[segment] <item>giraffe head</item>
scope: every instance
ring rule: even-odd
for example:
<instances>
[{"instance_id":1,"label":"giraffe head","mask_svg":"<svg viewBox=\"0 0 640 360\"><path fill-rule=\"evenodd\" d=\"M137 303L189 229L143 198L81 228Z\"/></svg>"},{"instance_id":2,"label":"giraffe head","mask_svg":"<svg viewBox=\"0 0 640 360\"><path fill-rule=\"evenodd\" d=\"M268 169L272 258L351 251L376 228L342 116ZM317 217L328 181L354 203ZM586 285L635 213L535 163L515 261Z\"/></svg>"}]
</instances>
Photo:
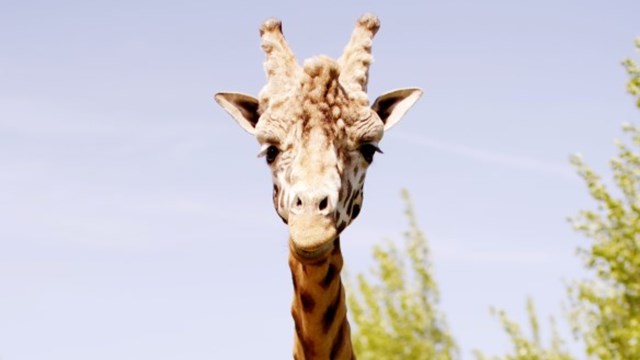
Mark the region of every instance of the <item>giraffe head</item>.
<instances>
[{"instance_id":1,"label":"giraffe head","mask_svg":"<svg viewBox=\"0 0 640 360\"><path fill-rule=\"evenodd\" d=\"M372 15L364 15L359 19L342 56L336 61L325 56L319 56L306 60L302 67L298 64L283 35L280 21L273 19L266 20L260 28L261 45L266 55L264 66L268 81L257 98L239 93L217 93L214 98L238 123L243 129L256 137L261 147L259 155L264 157L272 173L274 206L281 219L289 225L291 251L302 260L315 260L331 252L335 238L359 215L362 205L365 174L375 154L380 151L379 144L385 132L397 123L422 94L421 90L414 88L396 90L380 96L370 105L367 93L368 71L372 59L371 48L372 40L380 25L378 18Z\"/></svg>"}]
</instances>

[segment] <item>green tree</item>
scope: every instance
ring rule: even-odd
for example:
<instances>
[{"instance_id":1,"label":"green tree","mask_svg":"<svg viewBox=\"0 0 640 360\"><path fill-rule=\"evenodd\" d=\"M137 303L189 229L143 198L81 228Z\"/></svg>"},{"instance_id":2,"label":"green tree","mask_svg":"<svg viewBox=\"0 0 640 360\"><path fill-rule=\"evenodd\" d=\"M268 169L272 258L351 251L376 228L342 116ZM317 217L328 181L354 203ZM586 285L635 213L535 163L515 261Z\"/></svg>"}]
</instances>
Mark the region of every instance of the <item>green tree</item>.
<instances>
[{"instance_id":1,"label":"green tree","mask_svg":"<svg viewBox=\"0 0 640 360\"><path fill-rule=\"evenodd\" d=\"M640 152L640 127L624 124L623 131L631 137L631 146L617 140L618 153L610 162L616 194L607 189L601 178L577 154L570 159L585 182L589 192L598 204L596 210L581 211L576 217L570 220L575 229L592 239L590 247L579 249L579 254L583 258L586 268L596 274L593 278L575 282L569 289L569 296L571 301L570 322L577 338L584 341L588 359L623 360L640 359ZM513 354L491 358L508 360L571 359L570 355L565 351L560 338L554 328L551 344L548 350L540 345L537 319L530 300L528 309L533 337L529 339L521 333L519 326L508 318L503 311L496 312L513 345ZM636 105L640 108L640 67L633 59L625 59L623 64L630 77L627 87L628 92L636 98ZM477 357L481 360L490 359L476 351ZM636 41L636 46L640 51L640 37Z\"/></svg>"},{"instance_id":2,"label":"green tree","mask_svg":"<svg viewBox=\"0 0 640 360\"><path fill-rule=\"evenodd\" d=\"M585 182L590 194L597 202L597 210L584 210L570 220L575 229L592 240L589 247L578 249L587 269L593 272L594 278L577 281L568 288L571 302L570 321L577 338L584 341L588 358L604 360L640 360L640 127L625 124L622 129L631 139L630 145L617 141L618 154L610 161L615 192L610 191L599 176L577 154L570 159ZM355 328L354 345L361 359L454 359L458 357L458 351L441 313L437 310L438 290L433 277L426 238L418 227L408 193L403 191L410 230L405 235L406 254L411 266L408 275L402 257L393 243L388 243L385 248L376 245L373 252L377 267L373 272L374 282L360 274L357 278L357 288L348 299ZM493 311L513 344L512 352L503 356L487 357L477 351L475 356L480 360L572 360L551 319L552 335L549 345L542 344L533 301L529 299L527 306L531 336L525 335L518 324L510 319L504 311ZM640 66L631 58L622 62L630 77L627 87L628 92L636 98L636 104L640 109ZM635 45L640 51L640 37Z\"/></svg>"},{"instance_id":3,"label":"green tree","mask_svg":"<svg viewBox=\"0 0 640 360\"><path fill-rule=\"evenodd\" d=\"M632 59L627 59L623 61L623 65L626 69L630 77L630 79L627 85L627 91L636 98L636 104L640 109L640 66ZM640 50L640 37L635 40L637 50Z\"/></svg>"},{"instance_id":4,"label":"green tree","mask_svg":"<svg viewBox=\"0 0 640 360\"><path fill-rule=\"evenodd\" d=\"M597 210L583 210L571 221L576 230L593 239L589 247L579 250L587 268L595 274L594 278L576 282L569 290L572 302L571 321L576 335L584 340L588 356L595 359L611 360L616 359L640 359L640 152L640 128L634 125L624 124L623 129L632 142L628 145L621 141L615 141L619 152L610 162L616 194L610 191L599 176L578 155L570 159L586 183L590 194L598 202ZM627 59L623 63L630 77L627 89L637 100L636 105L640 108L640 69L635 61ZM640 51L640 37L635 43Z\"/></svg>"},{"instance_id":5,"label":"green tree","mask_svg":"<svg viewBox=\"0 0 640 360\"><path fill-rule=\"evenodd\" d=\"M529 323L531 334L530 339L525 335L518 324L509 318L505 312L501 310L492 310L493 314L497 316L513 347L511 354L500 356L489 357L484 355L479 351L475 352L476 358L480 360L572 360L573 358L566 348L564 342L557 332L554 319L551 319L552 336L548 348L541 342L539 323L535 310L533 300L529 298L527 302L527 311L529 318Z\"/></svg>"},{"instance_id":6,"label":"green tree","mask_svg":"<svg viewBox=\"0 0 640 360\"><path fill-rule=\"evenodd\" d=\"M414 359L449 360L457 358L458 350L446 324L443 314L437 308L439 295L430 260L427 239L419 228L408 191L403 190L402 195L406 205L406 215L409 222L409 230L404 234L406 257L409 262L409 272L398 249L391 241L384 246L375 246L373 252L375 267L372 271L373 279L368 279L364 274L359 274L355 285L350 288L348 301L354 329L354 346L359 359Z\"/></svg>"}]
</instances>

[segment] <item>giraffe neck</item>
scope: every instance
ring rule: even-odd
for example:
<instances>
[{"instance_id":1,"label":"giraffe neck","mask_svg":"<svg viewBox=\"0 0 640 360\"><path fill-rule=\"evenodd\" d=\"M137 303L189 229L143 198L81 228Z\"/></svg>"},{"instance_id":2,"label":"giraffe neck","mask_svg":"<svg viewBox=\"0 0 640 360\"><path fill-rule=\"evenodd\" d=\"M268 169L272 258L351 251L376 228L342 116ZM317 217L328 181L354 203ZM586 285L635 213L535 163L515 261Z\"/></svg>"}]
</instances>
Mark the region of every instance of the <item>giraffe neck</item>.
<instances>
[{"instance_id":1,"label":"giraffe neck","mask_svg":"<svg viewBox=\"0 0 640 360\"><path fill-rule=\"evenodd\" d=\"M289 257L289 265L291 270L294 289L294 295L291 312L295 323L294 349L293 354L295 360L328 359L334 360L349 359L354 359L350 333L350 327L346 317L347 313L344 290L340 276L343 264L339 238L334 241L334 249L327 258L312 264L301 262L290 250Z\"/></svg>"}]
</instances>

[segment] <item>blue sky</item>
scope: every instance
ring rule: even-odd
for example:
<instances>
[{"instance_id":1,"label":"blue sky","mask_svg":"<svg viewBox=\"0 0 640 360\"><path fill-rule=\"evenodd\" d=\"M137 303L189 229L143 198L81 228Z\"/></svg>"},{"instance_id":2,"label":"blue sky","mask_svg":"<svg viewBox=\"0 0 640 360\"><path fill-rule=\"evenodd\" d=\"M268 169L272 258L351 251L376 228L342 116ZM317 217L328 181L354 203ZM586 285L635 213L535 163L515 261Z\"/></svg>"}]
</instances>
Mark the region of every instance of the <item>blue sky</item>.
<instances>
[{"instance_id":1,"label":"blue sky","mask_svg":"<svg viewBox=\"0 0 640 360\"><path fill-rule=\"evenodd\" d=\"M0 359L278 359L290 357L293 330L289 310L292 289L287 264L286 229L272 209L270 175L262 159L257 159L258 144L211 100L216 91L258 92L264 82L257 27L263 19L273 16L283 19L285 34L299 60L318 54L339 56L359 15L370 10L380 17L383 25L374 42L374 57L369 89L371 98L398 87L420 86L426 94L380 144L384 152L369 171L362 215L343 235L343 251L351 274L371 267L370 247L386 238L400 241L405 225L399 192L404 186L411 191L424 232L428 235L446 316L467 360L473 348L497 354L509 346L488 307L501 307L522 321L526 296L534 297L542 317L562 316L565 282L584 275L574 249L586 241L572 231L565 218L594 205L568 163L568 155L579 151L596 170L607 175L607 161L614 153L613 139L621 136L620 123L638 120L632 99L624 92L626 76L619 62L634 54L633 39L640 34L638 1L514 1L386 2L255 2L77 1L6 1L0 4L0 290Z\"/></svg>"}]
</instances>

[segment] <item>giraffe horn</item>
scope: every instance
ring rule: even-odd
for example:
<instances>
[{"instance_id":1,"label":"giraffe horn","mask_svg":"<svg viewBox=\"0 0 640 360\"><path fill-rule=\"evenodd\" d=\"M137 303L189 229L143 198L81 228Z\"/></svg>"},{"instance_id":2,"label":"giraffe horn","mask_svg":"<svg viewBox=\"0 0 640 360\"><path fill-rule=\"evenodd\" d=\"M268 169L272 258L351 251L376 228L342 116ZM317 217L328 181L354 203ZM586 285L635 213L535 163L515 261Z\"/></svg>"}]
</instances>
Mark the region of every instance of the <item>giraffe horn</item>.
<instances>
[{"instance_id":1,"label":"giraffe horn","mask_svg":"<svg viewBox=\"0 0 640 360\"><path fill-rule=\"evenodd\" d=\"M271 18L262 23L260 28L261 46L266 55L264 67L267 78L267 84L263 90L263 96L267 97L270 93L282 91L284 88L288 88L295 78L300 69L295 57L288 45L282 31L282 22L277 19Z\"/></svg>"},{"instance_id":2,"label":"giraffe horn","mask_svg":"<svg viewBox=\"0 0 640 360\"><path fill-rule=\"evenodd\" d=\"M344 50L342 56L338 59L341 69L340 82L352 91L366 93L367 89L369 67L372 62L371 47L372 49L372 41L380 26L380 21L374 14L365 14L358 19L356 26L347 45Z\"/></svg>"}]
</instances>

